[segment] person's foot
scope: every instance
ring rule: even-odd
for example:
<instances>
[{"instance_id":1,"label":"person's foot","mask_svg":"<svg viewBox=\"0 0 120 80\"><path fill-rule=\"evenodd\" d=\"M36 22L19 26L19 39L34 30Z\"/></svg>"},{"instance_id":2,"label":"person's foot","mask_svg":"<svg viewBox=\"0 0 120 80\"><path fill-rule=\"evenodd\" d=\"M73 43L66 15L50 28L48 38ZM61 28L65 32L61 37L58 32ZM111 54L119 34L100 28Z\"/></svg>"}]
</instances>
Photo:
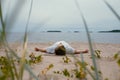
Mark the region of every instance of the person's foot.
<instances>
[{"instance_id":1,"label":"person's foot","mask_svg":"<svg viewBox=\"0 0 120 80\"><path fill-rule=\"evenodd\" d=\"M39 49L37 48L35 48L35 51L39 51Z\"/></svg>"}]
</instances>

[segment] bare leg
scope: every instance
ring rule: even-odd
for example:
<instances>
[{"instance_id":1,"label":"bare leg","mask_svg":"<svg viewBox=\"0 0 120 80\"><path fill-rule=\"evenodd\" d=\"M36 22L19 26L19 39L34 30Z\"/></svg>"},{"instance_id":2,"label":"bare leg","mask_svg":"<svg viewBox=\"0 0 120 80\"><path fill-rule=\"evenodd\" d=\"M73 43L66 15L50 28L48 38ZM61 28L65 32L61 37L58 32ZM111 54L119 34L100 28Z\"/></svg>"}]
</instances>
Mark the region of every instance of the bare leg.
<instances>
[{"instance_id":1,"label":"bare leg","mask_svg":"<svg viewBox=\"0 0 120 80\"><path fill-rule=\"evenodd\" d=\"M77 50L76 49L74 54L79 54L84 53L88 53L88 50L87 49L83 51Z\"/></svg>"},{"instance_id":2,"label":"bare leg","mask_svg":"<svg viewBox=\"0 0 120 80\"><path fill-rule=\"evenodd\" d=\"M46 52L46 49L36 48L35 47L35 51Z\"/></svg>"}]
</instances>

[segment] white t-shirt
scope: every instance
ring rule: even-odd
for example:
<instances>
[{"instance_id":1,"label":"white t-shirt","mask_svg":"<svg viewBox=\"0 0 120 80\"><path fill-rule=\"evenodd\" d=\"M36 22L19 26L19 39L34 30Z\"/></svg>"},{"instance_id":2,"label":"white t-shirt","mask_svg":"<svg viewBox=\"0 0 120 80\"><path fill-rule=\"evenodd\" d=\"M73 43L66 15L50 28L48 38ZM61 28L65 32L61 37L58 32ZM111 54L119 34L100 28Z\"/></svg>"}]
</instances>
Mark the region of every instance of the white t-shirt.
<instances>
[{"instance_id":1,"label":"white t-shirt","mask_svg":"<svg viewBox=\"0 0 120 80\"><path fill-rule=\"evenodd\" d=\"M65 47L67 55L68 54L73 54L75 51L75 49L70 46L67 42L63 41L60 41L55 43L51 46L46 48L47 53L52 53L50 54L55 53L55 50L58 45L58 44L63 43L61 44Z\"/></svg>"}]
</instances>

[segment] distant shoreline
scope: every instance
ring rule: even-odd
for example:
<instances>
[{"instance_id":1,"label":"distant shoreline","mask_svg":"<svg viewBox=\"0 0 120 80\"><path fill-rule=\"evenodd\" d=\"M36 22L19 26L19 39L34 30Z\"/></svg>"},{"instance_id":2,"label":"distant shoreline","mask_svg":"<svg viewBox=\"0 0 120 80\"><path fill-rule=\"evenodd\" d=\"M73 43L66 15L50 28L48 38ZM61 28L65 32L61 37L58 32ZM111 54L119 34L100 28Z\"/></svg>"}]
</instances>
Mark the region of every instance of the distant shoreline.
<instances>
[{"instance_id":1,"label":"distant shoreline","mask_svg":"<svg viewBox=\"0 0 120 80\"><path fill-rule=\"evenodd\" d=\"M112 33L110 32L115 33L120 33L120 30L112 30L108 31L99 31L99 33Z\"/></svg>"},{"instance_id":2,"label":"distant shoreline","mask_svg":"<svg viewBox=\"0 0 120 80\"><path fill-rule=\"evenodd\" d=\"M59 31L55 30L57 31L46 31L49 32L61 32L63 31Z\"/></svg>"}]
</instances>

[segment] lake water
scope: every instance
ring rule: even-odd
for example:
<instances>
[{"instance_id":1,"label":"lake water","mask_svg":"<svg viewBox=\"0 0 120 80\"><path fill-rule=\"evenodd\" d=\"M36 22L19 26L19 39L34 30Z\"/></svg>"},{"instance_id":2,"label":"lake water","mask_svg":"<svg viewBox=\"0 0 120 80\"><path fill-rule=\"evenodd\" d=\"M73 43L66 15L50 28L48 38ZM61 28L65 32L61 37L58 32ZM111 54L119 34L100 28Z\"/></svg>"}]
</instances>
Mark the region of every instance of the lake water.
<instances>
[{"instance_id":1,"label":"lake water","mask_svg":"<svg viewBox=\"0 0 120 80\"><path fill-rule=\"evenodd\" d=\"M62 40L69 42L88 42L88 40L86 34L87 33L80 33L82 32L77 33L69 32L41 32L39 33L28 33L28 41L31 42L54 42ZM120 44L120 33L90 33L91 37L91 39L93 42L102 43L113 43ZM7 38L8 42L23 41L23 35L25 34L21 33L13 33L9 34Z\"/></svg>"}]
</instances>

